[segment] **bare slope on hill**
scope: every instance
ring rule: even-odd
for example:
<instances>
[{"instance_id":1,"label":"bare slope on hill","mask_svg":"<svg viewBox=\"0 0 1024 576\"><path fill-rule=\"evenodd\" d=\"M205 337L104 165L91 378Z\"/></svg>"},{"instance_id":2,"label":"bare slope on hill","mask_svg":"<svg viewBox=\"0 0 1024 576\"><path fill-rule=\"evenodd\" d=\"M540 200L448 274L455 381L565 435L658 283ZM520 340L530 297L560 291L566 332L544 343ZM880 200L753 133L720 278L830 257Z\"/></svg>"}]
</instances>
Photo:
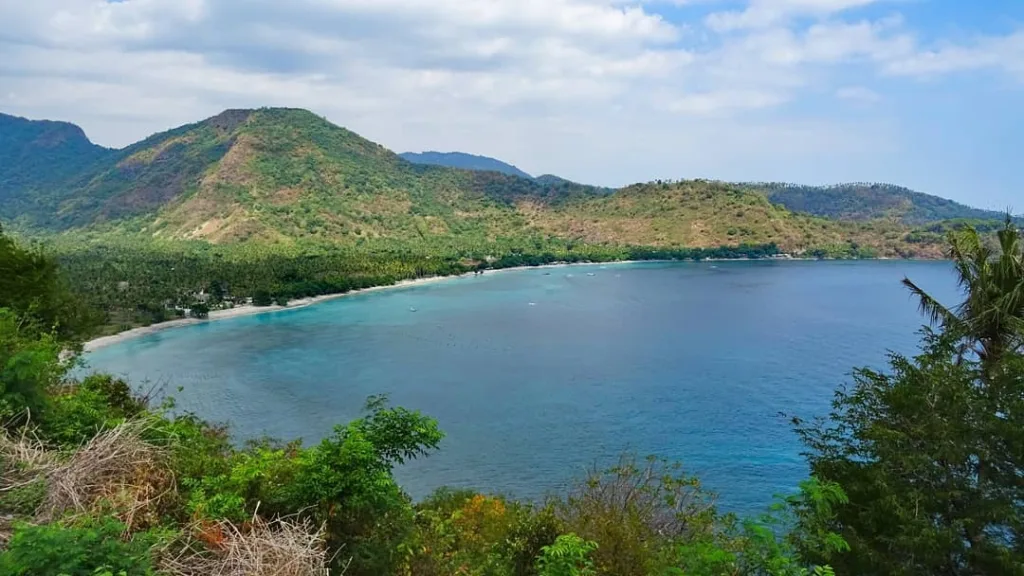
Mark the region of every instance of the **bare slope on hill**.
<instances>
[{"instance_id":1,"label":"bare slope on hill","mask_svg":"<svg viewBox=\"0 0 1024 576\"><path fill-rule=\"evenodd\" d=\"M413 164L385 148L303 109L229 110L211 118L158 134L121 150L94 149L59 178L9 181L0 192L0 216L37 229L80 232L116 237L205 240L213 243L258 242L277 244L307 241L351 245L373 239L412 244L446 239L466 244L493 242L502 238L554 237L587 242L672 247L699 247L777 242L787 252L837 246L870 247L880 256L935 255L931 242L907 241L910 228L894 222L842 222L793 213L769 201L764 193L749 187L702 181L637 185L613 192L553 178L528 179L502 173ZM91 151L83 134L68 139ZM31 162L34 170L42 170L45 160Z\"/></svg>"}]
</instances>

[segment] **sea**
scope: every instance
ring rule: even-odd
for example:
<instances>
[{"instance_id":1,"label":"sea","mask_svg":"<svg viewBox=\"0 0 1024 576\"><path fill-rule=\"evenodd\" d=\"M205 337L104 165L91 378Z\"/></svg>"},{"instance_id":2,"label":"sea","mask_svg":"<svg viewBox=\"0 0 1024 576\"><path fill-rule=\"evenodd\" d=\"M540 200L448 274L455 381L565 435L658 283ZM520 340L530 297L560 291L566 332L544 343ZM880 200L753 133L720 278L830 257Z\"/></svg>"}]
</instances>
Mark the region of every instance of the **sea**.
<instances>
[{"instance_id":1,"label":"sea","mask_svg":"<svg viewBox=\"0 0 1024 576\"><path fill-rule=\"evenodd\" d=\"M86 369L125 376L140 390L161 390L175 398L179 408L228 426L237 441L263 436L316 443L338 425L360 416L368 396L386 394L392 403L435 417L446 436L437 452L396 469L397 480L416 499L442 486L465 487L529 500L563 492L590 469L614 465L622 455L655 456L678 462L717 495L720 508L741 514L758 514L778 496L792 493L809 472L790 419L827 416L836 388L850 384L856 367L885 369L890 353L915 354L924 321L900 280L907 276L947 304L958 302L958 288L949 262L889 261L743 261L585 265L501 271L349 296L307 307L169 329L88 353Z\"/></svg>"}]
</instances>

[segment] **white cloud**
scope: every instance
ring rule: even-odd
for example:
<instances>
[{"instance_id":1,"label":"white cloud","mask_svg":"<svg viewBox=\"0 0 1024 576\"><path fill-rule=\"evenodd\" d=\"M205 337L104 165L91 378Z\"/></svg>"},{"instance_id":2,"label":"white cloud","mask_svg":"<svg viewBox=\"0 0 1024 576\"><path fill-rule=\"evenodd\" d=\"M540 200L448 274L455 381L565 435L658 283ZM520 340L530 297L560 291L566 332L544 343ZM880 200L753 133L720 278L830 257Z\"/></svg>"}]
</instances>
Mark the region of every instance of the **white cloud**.
<instances>
[{"instance_id":1,"label":"white cloud","mask_svg":"<svg viewBox=\"0 0 1024 576\"><path fill-rule=\"evenodd\" d=\"M899 76L933 77L949 73L990 68L999 69L1015 75L1024 82L1024 29L1008 36L983 38L968 46L948 45L937 49L920 51L886 62L885 71L889 74Z\"/></svg>"},{"instance_id":2,"label":"white cloud","mask_svg":"<svg viewBox=\"0 0 1024 576\"><path fill-rule=\"evenodd\" d=\"M716 8L712 0L291 0L43 0L0 3L0 94L5 94L4 111L80 122L102 144L123 145L161 129L215 114L224 108L281 105L306 107L396 149L451 148L504 157L534 171L564 171L567 176L616 183L653 177L678 177L723 167L772 167L787 154L802 154L825 167L824 150L843 150L846 157L877 152L876 136L858 137L856 130L886 131L886 127L864 122L851 125L828 116L809 121L792 105L819 94L868 102L881 96L871 82L881 72L901 82L964 70L989 69L1024 76L1024 34L980 39L969 45L922 46L909 23L898 18L868 19L858 9L881 0L750 0L744 9L683 23L658 15L665 5ZM787 152L760 143L765 140L787 143Z\"/></svg>"},{"instance_id":3,"label":"white cloud","mask_svg":"<svg viewBox=\"0 0 1024 576\"><path fill-rule=\"evenodd\" d=\"M667 105L669 109L678 112L701 115L728 112L734 110L747 110L772 107L786 101L786 97L777 93L749 90L733 90L691 94L680 97Z\"/></svg>"},{"instance_id":4,"label":"white cloud","mask_svg":"<svg viewBox=\"0 0 1024 576\"><path fill-rule=\"evenodd\" d=\"M846 86L838 89L835 94L838 99L868 103L879 102L882 98L878 93L868 88L861 86Z\"/></svg>"},{"instance_id":5,"label":"white cloud","mask_svg":"<svg viewBox=\"0 0 1024 576\"><path fill-rule=\"evenodd\" d=\"M789 19L802 16L825 17L836 13L877 3L880 0L752 0L746 10L711 13L705 20L707 26L719 32L747 29L765 28L783 23Z\"/></svg>"}]
</instances>

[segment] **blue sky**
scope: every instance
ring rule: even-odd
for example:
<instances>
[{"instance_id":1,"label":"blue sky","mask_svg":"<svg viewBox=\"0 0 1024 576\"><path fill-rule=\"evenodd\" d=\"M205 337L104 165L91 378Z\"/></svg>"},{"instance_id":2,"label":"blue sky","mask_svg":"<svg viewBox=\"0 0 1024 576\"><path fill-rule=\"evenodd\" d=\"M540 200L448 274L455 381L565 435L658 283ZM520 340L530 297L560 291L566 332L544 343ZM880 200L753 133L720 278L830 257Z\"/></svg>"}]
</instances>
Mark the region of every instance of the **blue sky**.
<instances>
[{"instance_id":1,"label":"blue sky","mask_svg":"<svg viewBox=\"0 0 1024 576\"><path fill-rule=\"evenodd\" d=\"M1015 0L273 0L35 0L0 3L0 112L77 122L97 143L120 147L160 130L216 114L227 107L292 106L308 108L397 151L457 150L498 157L533 173L551 173L594 184L617 185L660 178L713 178L729 180L780 180L814 184L853 181L893 182L981 207L1024 211L1024 2Z\"/></svg>"}]
</instances>

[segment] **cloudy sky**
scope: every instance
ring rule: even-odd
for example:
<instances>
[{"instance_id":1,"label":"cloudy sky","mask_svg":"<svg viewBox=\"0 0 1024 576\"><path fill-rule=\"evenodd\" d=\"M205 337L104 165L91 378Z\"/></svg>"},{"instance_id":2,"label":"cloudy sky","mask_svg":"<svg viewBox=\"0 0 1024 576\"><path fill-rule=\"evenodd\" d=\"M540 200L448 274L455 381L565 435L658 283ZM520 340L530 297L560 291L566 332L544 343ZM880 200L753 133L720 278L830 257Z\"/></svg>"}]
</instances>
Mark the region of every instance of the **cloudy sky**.
<instances>
[{"instance_id":1,"label":"cloudy sky","mask_svg":"<svg viewBox=\"0 0 1024 576\"><path fill-rule=\"evenodd\" d=\"M830 183L844 181L890 181L983 207L1024 209L1024 0L284 0L0 0L0 111L36 118L64 119L78 123L100 145L123 146L156 131L204 118L230 107L290 106L310 109L397 151L456 150L495 156L536 174L551 173L590 183L616 185L659 178L706 178Z\"/></svg>"}]
</instances>

